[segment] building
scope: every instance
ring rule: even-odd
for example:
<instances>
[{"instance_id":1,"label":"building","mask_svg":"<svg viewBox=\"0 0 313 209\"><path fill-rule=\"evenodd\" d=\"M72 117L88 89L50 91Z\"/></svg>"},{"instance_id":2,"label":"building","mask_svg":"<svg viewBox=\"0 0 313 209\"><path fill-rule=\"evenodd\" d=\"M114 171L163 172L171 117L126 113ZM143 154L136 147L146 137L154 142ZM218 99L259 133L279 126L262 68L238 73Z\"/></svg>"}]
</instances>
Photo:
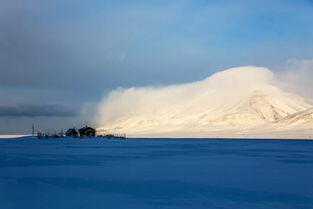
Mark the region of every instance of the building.
<instances>
[{"instance_id":1,"label":"building","mask_svg":"<svg viewBox=\"0 0 313 209\"><path fill-rule=\"evenodd\" d=\"M79 128L79 133L81 137L85 137L83 136L90 137L95 137L96 135L96 130L93 128L86 126L84 127L80 129Z\"/></svg>"},{"instance_id":2,"label":"building","mask_svg":"<svg viewBox=\"0 0 313 209\"><path fill-rule=\"evenodd\" d=\"M79 129L78 131L76 128L71 128L73 129L68 129L66 132L66 136L73 137L79 137L80 135Z\"/></svg>"}]
</instances>

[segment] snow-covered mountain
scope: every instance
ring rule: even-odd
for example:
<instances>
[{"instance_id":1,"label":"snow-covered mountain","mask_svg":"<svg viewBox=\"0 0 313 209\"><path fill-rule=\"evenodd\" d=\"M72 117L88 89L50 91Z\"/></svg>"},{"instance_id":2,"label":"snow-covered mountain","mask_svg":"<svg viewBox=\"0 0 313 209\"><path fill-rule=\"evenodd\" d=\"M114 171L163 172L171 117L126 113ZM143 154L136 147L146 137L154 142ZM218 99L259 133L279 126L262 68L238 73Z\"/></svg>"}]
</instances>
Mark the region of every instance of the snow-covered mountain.
<instances>
[{"instance_id":1,"label":"snow-covered mountain","mask_svg":"<svg viewBox=\"0 0 313 209\"><path fill-rule=\"evenodd\" d=\"M313 107L310 100L287 92L281 89L272 72L265 68L255 67L240 67L219 72L201 81L187 84L156 88L138 88L122 89L112 92L109 96L99 107L99 112L101 116L99 122L99 130L105 130L115 132L122 132L137 135L143 134L152 136L156 134L164 133L164 136L169 136L182 135L179 133L191 133L202 132L208 133L211 131L248 131L264 130L265 126L269 131L272 127L276 130L292 130L294 127L301 128L303 124L309 127L313 119Z\"/></svg>"},{"instance_id":2,"label":"snow-covered mountain","mask_svg":"<svg viewBox=\"0 0 313 209\"><path fill-rule=\"evenodd\" d=\"M289 115L276 122L278 125L283 126L285 127L283 128L312 128L313 130L313 108L308 108L308 109Z\"/></svg>"}]
</instances>

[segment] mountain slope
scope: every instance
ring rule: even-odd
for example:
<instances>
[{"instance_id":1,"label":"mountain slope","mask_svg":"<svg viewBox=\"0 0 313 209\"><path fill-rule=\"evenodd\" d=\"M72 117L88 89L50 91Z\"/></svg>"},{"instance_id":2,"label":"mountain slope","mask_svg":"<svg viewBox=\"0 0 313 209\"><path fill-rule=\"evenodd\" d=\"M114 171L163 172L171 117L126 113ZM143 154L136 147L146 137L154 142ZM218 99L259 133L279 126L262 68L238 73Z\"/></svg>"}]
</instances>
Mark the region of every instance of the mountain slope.
<instances>
[{"instance_id":1,"label":"mountain slope","mask_svg":"<svg viewBox=\"0 0 313 209\"><path fill-rule=\"evenodd\" d=\"M200 82L160 88L133 88L114 92L99 106L99 111L102 116L99 122L100 130L119 132L123 132L131 134L143 134L172 133L231 130L260 130L264 127L272 126L278 128L292 127L296 123L300 124L303 120L313 120L308 116L313 107L306 99L296 95L288 93L280 89L276 84L273 74L267 68L249 67L242 67L240 68L234 68L217 73Z\"/></svg>"},{"instance_id":2,"label":"mountain slope","mask_svg":"<svg viewBox=\"0 0 313 209\"><path fill-rule=\"evenodd\" d=\"M303 111L301 111L291 115L289 115L278 121L277 120L277 124L286 128L305 128L303 127L309 128L313 128L313 108L310 108Z\"/></svg>"}]
</instances>

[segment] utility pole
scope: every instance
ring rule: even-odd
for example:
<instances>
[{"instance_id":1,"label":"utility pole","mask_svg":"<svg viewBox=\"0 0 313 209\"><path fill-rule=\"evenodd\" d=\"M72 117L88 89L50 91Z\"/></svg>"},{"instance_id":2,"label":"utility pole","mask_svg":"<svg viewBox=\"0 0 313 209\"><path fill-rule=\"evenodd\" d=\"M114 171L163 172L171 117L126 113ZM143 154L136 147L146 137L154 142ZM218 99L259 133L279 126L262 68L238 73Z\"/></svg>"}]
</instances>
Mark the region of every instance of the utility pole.
<instances>
[{"instance_id":1,"label":"utility pole","mask_svg":"<svg viewBox=\"0 0 313 209\"><path fill-rule=\"evenodd\" d=\"M32 136L36 135L35 134L34 122L33 124L32 122Z\"/></svg>"}]
</instances>

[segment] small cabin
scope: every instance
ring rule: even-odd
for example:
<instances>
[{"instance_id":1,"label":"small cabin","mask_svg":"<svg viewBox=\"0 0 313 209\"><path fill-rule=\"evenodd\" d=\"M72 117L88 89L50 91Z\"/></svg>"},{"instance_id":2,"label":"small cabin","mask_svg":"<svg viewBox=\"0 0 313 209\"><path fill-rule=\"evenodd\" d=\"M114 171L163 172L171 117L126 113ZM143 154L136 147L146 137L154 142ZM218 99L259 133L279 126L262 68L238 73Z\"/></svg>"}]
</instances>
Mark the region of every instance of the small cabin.
<instances>
[{"instance_id":1,"label":"small cabin","mask_svg":"<svg viewBox=\"0 0 313 209\"><path fill-rule=\"evenodd\" d=\"M79 133L81 137L85 137L83 136L90 137L95 137L96 135L96 130L93 128L86 126L84 127L80 129L79 128Z\"/></svg>"},{"instance_id":2,"label":"small cabin","mask_svg":"<svg viewBox=\"0 0 313 209\"><path fill-rule=\"evenodd\" d=\"M73 129L68 129L66 132L66 136L73 137L79 137L80 135L79 129L78 131L76 128L71 128Z\"/></svg>"}]
</instances>

